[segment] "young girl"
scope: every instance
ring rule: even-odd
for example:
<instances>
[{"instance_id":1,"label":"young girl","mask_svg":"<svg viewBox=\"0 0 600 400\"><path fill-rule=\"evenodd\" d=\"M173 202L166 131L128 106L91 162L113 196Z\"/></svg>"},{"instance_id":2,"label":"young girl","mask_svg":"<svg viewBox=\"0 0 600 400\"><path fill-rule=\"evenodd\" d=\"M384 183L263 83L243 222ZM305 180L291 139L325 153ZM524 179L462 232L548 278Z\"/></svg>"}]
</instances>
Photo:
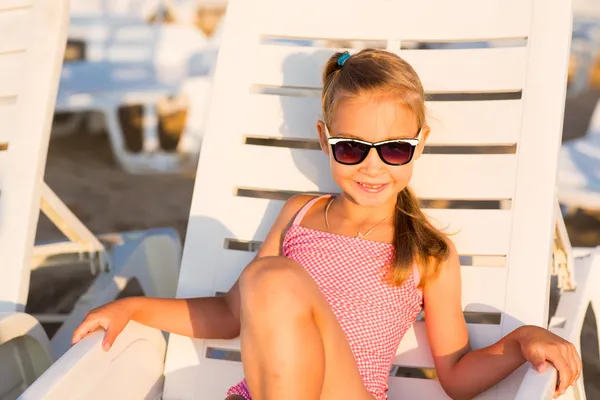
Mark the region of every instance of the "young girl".
<instances>
[{"instance_id":1,"label":"young girl","mask_svg":"<svg viewBox=\"0 0 600 400\"><path fill-rule=\"evenodd\" d=\"M424 307L429 343L440 383L449 396L456 399L471 398L493 386L528 360L542 372L550 361L558 370L561 379L555 395L561 394L581 376L581 361L573 345L544 329L534 326L522 326L487 348L471 350L461 304L461 283L459 257L450 239L430 224L407 186L430 131L425 118L424 90L414 69L397 55L385 51L368 49L353 55L336 53L328 62L323 73L322 120L316 123L322 151L329 157L331 173L341 189L340 195L315 197L300 194L287 201L253 262L249 264L225 297L182 299L126 298L92 310L74 334L74 343L101 326L106 332L103 346L107 351L129 320L190 337L207 338L241 338L245 379L229 390L227 399L386 399L388 374L399 342Z\"/></svg>"}]
</instances>

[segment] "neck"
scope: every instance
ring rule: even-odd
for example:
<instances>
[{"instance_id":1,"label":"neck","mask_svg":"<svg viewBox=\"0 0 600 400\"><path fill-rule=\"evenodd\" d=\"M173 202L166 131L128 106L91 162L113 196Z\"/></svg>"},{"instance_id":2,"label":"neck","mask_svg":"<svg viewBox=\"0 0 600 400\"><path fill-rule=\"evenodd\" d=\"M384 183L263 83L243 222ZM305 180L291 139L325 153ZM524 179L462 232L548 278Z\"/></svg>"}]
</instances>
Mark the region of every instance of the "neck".
<instances>
[{"instance_id":1,"label":"neck","mask_svg":"<svg viewBox=\"0 0 600 400\"><path fill-rule=\"evenodd\" d=\"M335 200L340 213L345 216L343 217L353 224L358 226L367 225L373 225L379 222L393 214L396 206L396 197L391 198L388 202L380 206L375 207L363 206L358 204L351 198L344 193L343 193Z\"/></svg>"}]
</instances>

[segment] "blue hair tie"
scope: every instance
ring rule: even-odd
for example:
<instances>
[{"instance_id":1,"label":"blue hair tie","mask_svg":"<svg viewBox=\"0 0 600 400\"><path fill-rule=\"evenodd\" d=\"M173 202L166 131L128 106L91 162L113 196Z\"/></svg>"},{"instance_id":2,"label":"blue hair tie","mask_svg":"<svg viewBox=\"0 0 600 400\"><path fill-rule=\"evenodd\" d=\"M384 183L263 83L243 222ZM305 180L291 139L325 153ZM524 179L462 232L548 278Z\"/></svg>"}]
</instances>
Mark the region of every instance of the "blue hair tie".
<instances>
[{"instance_id":1,"label":"blue hair tie","mask_svg":"<svg viewBox=\"0 0 600 400\"><path fill-rule=\"evenodd\" d=\"M346 51L338 57L337 63L339 66L343 66L346 61L351 57L347 50Z\"/></svg>"}]
</instances>

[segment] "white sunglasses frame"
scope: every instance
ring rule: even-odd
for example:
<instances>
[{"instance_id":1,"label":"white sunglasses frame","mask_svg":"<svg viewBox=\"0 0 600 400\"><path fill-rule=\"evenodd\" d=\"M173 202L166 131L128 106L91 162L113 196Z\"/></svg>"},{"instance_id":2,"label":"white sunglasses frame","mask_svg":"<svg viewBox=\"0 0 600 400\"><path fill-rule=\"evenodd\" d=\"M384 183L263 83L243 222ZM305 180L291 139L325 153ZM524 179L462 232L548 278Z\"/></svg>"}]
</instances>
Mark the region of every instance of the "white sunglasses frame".
<instances>
[{"instance_id":1,"label":"white sunglasses frame","mask_svg":"<svg viewBox=\"0 0 600 400\"><path fill-rule=\"evenodd\" d=\"M407 143L411 145L416 149L421 140L422 128L420 129L418 134L416 138L408 139L391 139L374 143L366 141L360 139L345 137L333 137L330 133L327 124L323 122L325 128L325 132L328 143L332 148L333 152L333 145L334 145L342 141L351 141L364 144L370 146L369 152L373 147L393 142L398 142ZM388 162L384 160L378 152L382 162L388 165L396 166L400 166L408 164L412 161L414 154L414 150L409 161L403 164L393 164ZM342 165L357 165L363 162L364 159L359 162L355 164L346 164L335 160Z\"/></svg>"}]
</instances>

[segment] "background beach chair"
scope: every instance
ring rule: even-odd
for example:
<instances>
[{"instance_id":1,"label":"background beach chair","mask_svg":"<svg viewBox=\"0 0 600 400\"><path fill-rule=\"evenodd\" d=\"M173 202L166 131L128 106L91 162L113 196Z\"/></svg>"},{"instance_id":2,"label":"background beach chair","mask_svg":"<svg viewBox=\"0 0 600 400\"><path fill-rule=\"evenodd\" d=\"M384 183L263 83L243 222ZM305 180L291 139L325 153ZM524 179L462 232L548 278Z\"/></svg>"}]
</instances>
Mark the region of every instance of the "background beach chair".
<instances>
[{"instance_id":1,"label":"background beach chair","mask_svg":"<svg viewBox=\"0 0 600 400\"><path fill-rule=\"evenodd\" d=\"M584 136L576 139L565 141L560 151L558 178L558 197L564 211L571 213L580 209L595 213L600 212L600 103L598 103L590 121L588 129ZM572 60L573 78L568 90L574 95L590 88L600 89L599 79L596 75L600 69L600 2L585 0L573 0L574 21L572 51Z\"/></svg>"},{"instance_id":2,"label":"background beach chair","mask_svg":"<svg viewBox=\"0 0 600 400\"><path fill-rule=\"evenodd\" d=\"M131 279L137 279L145 294L171 296L175 293L180 259L180 245L178 235L171 229L161 229L112 235L98 238L81 223L43 181L51 124L68 29L68 1L30 0L13 0L0 3L0 400L14 399L61 354L69 348L72 331L90 308L114 299ZM36 318L23 313L27 301L31 269L70 264L74 262L87 262L97 278L50 342ZM68 240L33 247L40 209L52 220Z\"/></svg>"},{"instance_id":3,"label":"background beach chair","mask_svg":"<svg viewBox=\"0 0 600 400\"><path fill-rule=\"evenodd\" d=\"M562 145L560 152L558 178L558 199L566 212L573 212L579 209L597 213L600 209L600 103L598 103L591 118L589 127L584 137L567 141Z\"/></svg>"},{"instance_id":4,"label":"background beach chair","mask_svg":"<svg viewBox=\"0 0 600 400\"><path fill-rule=\"evenodd\" d=\"M136 25L147 23L153 15L157 13L161 5L161 0L72 0L70 4L70 25L65 53L65 62L69 62L90 60L103 54L102 47L93 49L94 44L102 43L110 36L108 31L114 26L131 24ZM72 135L85 124L91 129L100 130L104 127L103 121L80 112L65 112L53 120L52 135Z\"/></svg>"},{"instance_id":5,"label":"background beach chair","mask_svg":"<svg viewBox=\"0 0 600 400\"><path fill-rule=\"evenodd\" d=\"M75 133L85 124L85 130L92 133L107 132L117 162L128 172L175 172L195 167L201 139L200 132L183 132L176 147L160 146L163 142L159 136L157 104L169 102L169 98L184 96L181 91L187 77L195 81L207 80L194 94L202 102L209 93L199 90L210 82L209 74L214 64L214 57L208 49L208 40L201 30L193 26L181 23L162 23L159 17L150 22L151 15L162 13L162 1L112 1L107 5L77 1L71 13L68 52L73 55L63 67L56 108L57 113L68 113L71 117L61 119L61 124L55 124L54 133L60 135ZM125 136L126 124L135 112L129 114L123 110L132 106L141 106L141 122L132 128L139 133L139 146L128 144Z\"/></svg>"},{"instance_id":6,"label":"background beach chair","mask_svg":"<svg viewBox=\"0 0 600 400\"><path fill-rule=\"evenodd\" d=\"M260 245L286 198L299 191L335 192L339 190L325 171L328 161L318 150L314 124L320 113L321 68L336 48L274 44L272 38L320 43L357 38L365 44L384 42L386 48L400 53L419 72L429 96L429 119L433 132L425 154L416 166L413 186L434 222L457 234L453 237L461 257L464 311L473 348L489 345L524 323L547 327L580 346L579 333L590 301L598 311L598 258L594 249L571 250L554 194L565 96L570 35L570 3L548 4L541 0L478 0L411 2L318 2L314 0L293 2L231 0L214 78L207 128L200 156L177 294L181 298L219 294L229 289ZM25 398L60 399L70 395L92 399L108 397L182 399L222 399L228 386L242 378L238 341L196 340L171 334L163 367L164 343L157 331L132 322L107 353L101 349L102 332L93 333L71 349L28 389ZM447 398L436 378L422 320L404 336L390 373L390 398ZM543 375L526 365L480 397L490 399L549 399L557 377L552 369ZM404 50L403 40L439 42L525 39L524 45L494 48L433 50ZM557 312L549 317L549 292L552 273L560 276L561 296ZM563 398L584 398L582 379Z\"/></svg>"}]
</instances>

